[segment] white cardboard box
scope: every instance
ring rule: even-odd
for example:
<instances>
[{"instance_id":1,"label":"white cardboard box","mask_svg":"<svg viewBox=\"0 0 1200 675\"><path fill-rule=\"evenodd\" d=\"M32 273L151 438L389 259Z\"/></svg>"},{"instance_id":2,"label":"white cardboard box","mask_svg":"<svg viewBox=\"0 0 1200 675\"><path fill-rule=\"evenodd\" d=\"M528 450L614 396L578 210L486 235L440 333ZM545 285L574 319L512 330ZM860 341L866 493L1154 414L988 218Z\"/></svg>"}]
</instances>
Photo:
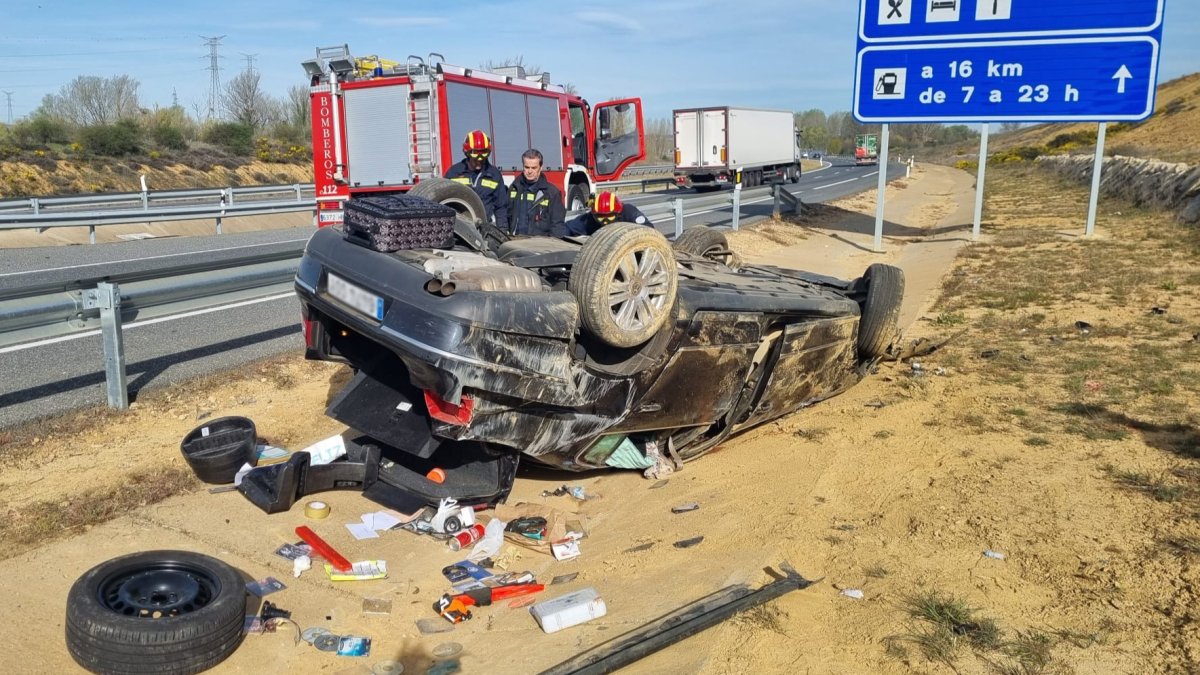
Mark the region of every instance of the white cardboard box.
<instances>
[{"instance_id":1,"label":"white cardboard box","mask_svg":"<svg viewBox=\"0 0 1200 675\"><path fill-rule=\"evenodd\" d=\"M604 616L607 610L603 600L593 588L588 588L533 605L529 610L545 633L551 633Z\"/></svg>"}]
</instances>

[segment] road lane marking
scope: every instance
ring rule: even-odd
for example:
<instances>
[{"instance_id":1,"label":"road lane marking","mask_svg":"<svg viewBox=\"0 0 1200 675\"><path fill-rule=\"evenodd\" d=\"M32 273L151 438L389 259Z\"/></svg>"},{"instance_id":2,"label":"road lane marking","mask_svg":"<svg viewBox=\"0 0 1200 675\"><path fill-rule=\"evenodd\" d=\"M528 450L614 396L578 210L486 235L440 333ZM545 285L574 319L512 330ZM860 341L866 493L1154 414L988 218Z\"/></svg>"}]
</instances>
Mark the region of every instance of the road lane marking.
<instances>
[{"instance_id":1,"label":"road lane marking","mask_svg":"<svg viewBox=\"0 0 1200 675\"><path fill-rule=\"evenodd\" d=\"M854 182L862 178L854 178L817 187L812 188L812 190L820 190L831 187L848 183Z\"/></svg>"},{"instance_id":2,"label":"road lane marking","mask_svg":"<svg viewBox=\"0 0 1200 675\"><path fill-rule=\"evenodd\" d=\"M286 298L296 298L295 294L290 292L281 294L198 310L188 312L132 322L124 325L122 330L152 325L169 321L197 316ZM0 354L4 354L100 335L102 331L97 329L74 334L6 347L0 349Z\"/></svg>"}]
</instances>

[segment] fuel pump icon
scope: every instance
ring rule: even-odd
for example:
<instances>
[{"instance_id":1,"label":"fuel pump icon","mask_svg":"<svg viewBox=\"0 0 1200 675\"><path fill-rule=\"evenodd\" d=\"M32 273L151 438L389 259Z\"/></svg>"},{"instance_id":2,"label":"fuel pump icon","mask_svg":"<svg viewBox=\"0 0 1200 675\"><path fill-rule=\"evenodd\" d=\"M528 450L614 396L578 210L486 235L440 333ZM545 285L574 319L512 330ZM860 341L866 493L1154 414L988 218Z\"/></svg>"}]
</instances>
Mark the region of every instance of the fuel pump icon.
<instances>
[{"instance_id":1,"label":"fuel pump icon","mask_svg":"<svg viewBox=\"0 0 1200 675\"><path fill-rule=\"evenodd\" d=\"M899 78L897 74L893 72L887 72L880 77L876 89L876 93L886 96L895 96L897 87L899 83Z\"/></svg>"},{"instance_id":2,"label":"fuel pump icon","mask_svg":"<svg viewBox=\"0 0 1200 675\"><path fill-rule=\"evenodd\" d=\"M905 99L907 68L877 68L874 73L874 86L872 94L874 99Z\"/></svg>"}]
</instances>

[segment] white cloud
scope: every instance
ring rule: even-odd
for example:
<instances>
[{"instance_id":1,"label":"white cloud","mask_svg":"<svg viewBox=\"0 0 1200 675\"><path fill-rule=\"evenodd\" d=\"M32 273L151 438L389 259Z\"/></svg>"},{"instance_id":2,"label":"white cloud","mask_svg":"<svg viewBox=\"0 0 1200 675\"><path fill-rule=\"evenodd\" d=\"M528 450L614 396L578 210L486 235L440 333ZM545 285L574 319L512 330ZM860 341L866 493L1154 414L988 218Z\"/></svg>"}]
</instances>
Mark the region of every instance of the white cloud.
<instances>
[{"instance_id":1,"label":"white cloud","mask_svg":"<svg viewBox=\"0 0 1200 675\"><path fill-rule=\"evenodd\" d=\"M597 11L576 12L575 19L598 28L615 28L627 30L634 32L641 32L645 29L640 22L627 16L613 13Z\"/></svg>"}]
</instances>

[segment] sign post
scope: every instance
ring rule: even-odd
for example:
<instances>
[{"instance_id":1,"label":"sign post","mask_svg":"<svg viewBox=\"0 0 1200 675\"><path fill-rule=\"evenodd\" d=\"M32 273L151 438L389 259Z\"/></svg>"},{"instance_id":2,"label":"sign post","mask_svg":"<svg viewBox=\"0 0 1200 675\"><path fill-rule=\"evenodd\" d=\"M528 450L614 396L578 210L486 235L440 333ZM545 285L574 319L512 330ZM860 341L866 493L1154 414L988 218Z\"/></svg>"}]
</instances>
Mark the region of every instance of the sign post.
<instances>
[{"instance_id":1,"label":"sign post","mask_svg":"<svg viewBox=\"0 0 1200 675\"><path fill-rule=\"evenodd\" d=\"M979 161L977 169L976 198L972 235L972 241L978 241L981 234L981 225L984 200L984 187L986 180L986 174L990 128L990 123L983 123L981 130L981 141Z\"/></svg>"},{"instance_id":2,"label":"sign post","mask_svg":"<svg viewBox=\"0 0 1200 675\"><path fill-rule=\"evenodd\" d=\"M873 251L877 253L883 252L882 241L885 205L886 201L885 196L887 181L890 135L890 124L883 124L880 142L881 146L878 150L878 187L876 217Z\"/></svg>"},{"instance_id":3,"label":"sign post","mask_svg":"<svg viewBox=\"0 0 1200 675\"><path fill-rule=\"evenodd\" d=\"M1107 129L1107 123L1101 122L1098 130L1090 199L1086 232L1086 236L1094 236L1095 224L1097 212L1099 190L1100 186Z\"/></svg>"},{"instance_id":4,"label":"sign post","mask_svg":"<svg viewBox=\"0 0 1200 675\"><path fill-rule=\"evenodd\" d=\"M1113 122L1146 120L1154 110L1165 0L1091 0L1084 6L1076 0L861 0L853 116L861 123ZM983 188L986 152L981 152L979 191ZM978 236L979 218L977 214L974 235Z\"/></svg>"}]
</instances>

